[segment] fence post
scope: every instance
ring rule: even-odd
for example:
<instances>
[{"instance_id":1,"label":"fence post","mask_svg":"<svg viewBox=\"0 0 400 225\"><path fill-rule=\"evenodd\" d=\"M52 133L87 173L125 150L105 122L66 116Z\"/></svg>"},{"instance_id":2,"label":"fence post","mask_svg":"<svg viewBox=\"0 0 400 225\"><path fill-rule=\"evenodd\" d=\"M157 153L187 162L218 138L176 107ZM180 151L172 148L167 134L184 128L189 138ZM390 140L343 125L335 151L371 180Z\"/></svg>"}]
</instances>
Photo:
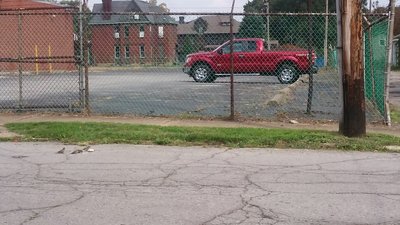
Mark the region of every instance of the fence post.
<instances>
[{"instance_id":1,"label":"fence post","mask_svg":"<svg viewBox=\"0 0 400 225\"><path fill-rule=\"evenodd\" d=\"M233 0L230 17L230 61L230 92L231 102L230 100L231 106L230 119L233 120L235 119L235 111L234 104L235 106L234 89L234 68L233 45L234 38L233 33L233 13L235 4L235 0Z\"/></svg>"},{"instance_id":2,"label":"fence post","mask_svg":"<svg viewBox=\"0 0 400 225\"><path fill-rule=\"evenodd\" d=\"M269 10L270 6L270 2L269 1L271 0L264 0L264 5L263 12L267 14L266 19L266 26L267 38L266 36L267 42L267 50L270 50L270 14L269 16L270 8Z\"/></svg>"},{"instance_id":3,"label":"fence post","mask_svg":"<svg viewBox=\"0 0 400 225\"><path fill-rule=\"evenodd\" d=\"M328 16L329 10L329 0L326 0L325 3L325 14L326 12L325 21L325 30L324 47L324 66L327 71L328 61L328 37L329 31L328 33L329 25L329 14Z\"/></svg>"},{"instance_id":4,"label":"fence post","mask_svg":"<svg viewBox=\"0 0 400 225\"><path fill-rule=\"evenodd\" d=\"M368 22L370 21L366 21L366 22L368 26L368 40L369 58L370 76L372 88L372 96L373 104L376 105L377 105L376 96L376 90L375 85L376 83L375 78L374 67L373 58L372 41L372 25ZM365 45L367 44L366 42Z\"/></svg>"},{"instance_id":5,"label":"fence post","mask_svg":"<svg viewBox=\"0 0 400 225\"><path fill-rule=\"evenodd\" d=\"M364 57L362 45L363 36L362 21L362 0L342 0L341 8L337 10L338 14L341 14L341 40L342 50L341 48L342 65L343 107L342 115L340 121L340 132L347 137L358 137L366 134L365 96L364 89L364 76L363 61Z\"/></svg>"},{"instance_id":6,"label":"fence post","mask_svg":"<svg viewBox=\"0 0 400 225\"><path fill-rule=\"evenodd\" d=\"M89 42L88 31L89 27L88 20L86 12L87 4L86 5L86 0L84 0L83 7L83 56L84 67L85 87L85 113L89 115L91 112L90 113L89 94L89 80L88 61L88 40Z\"/></svg>"},{"instance_id":7,"label":"fence post","mask_svg":"<svg viewBox=\"0 0 400 225\"><path fill-rule=\"evenodd\" d=\"M389 100L390 79L391 73L392 57L393 41L394 23L395 11L396 7L395 4L395 0L391 0L390 3L389 25L389 29L387 49L387 63L386 74L385 79L386 77L385 88L385 96L384 94L385 102L385 123L389 126L391 126L390 105Z\"/></svg>"},{"instance_id":8,"label":"fence post","mask_svg":"<svg viewBox=\"0 0 400 225\"><path fill-rule=\"evenodd\" d=\"M19 84L19 95L18 110L21 111L23 107L23 102L22 104L23 98L23 92L22 87L23 89L22 70L23 70L22 65L23 56L22 55L22 32L22 13L20 10L18 13L18 70L19 74L18 78Z\"/></svg>"},{"instance_id":9,"label":"fence post","mask_svg":"<svg viewBox=\"0 0 400 225\"><path fill-rule=\"evenodd\" d=\"M79 5L79 43L80 41L79 50L79 61L80 59L79 66L79 90L80 96L81 108L84 108L85 104L84 84L83 73L83 65L84 61L83 56L83 20L82 9L83 5L82 0L81 0Z\"/></svg>"},{"instance_id":10,"label":"fence post","mask_svg":"<svg viewBox=\"0 0 400 225\"><path fill-rule=\"evenodd\" d=\"M313 91L313 72L311 67L309 70L309 86L308 90L307 109L307 114L311 114L312 109ZM308 17L309 36L308 39L308 58L310 66L311 66L312 62L313 59L311 58L313 57L312 52L312 38L313 34L312 32L313 28L312 23L312 17L310 14ZM308 0L307 5L308 9L308 13L311 13L311 10L312 0Z\"/></svg>"}]
</instances>

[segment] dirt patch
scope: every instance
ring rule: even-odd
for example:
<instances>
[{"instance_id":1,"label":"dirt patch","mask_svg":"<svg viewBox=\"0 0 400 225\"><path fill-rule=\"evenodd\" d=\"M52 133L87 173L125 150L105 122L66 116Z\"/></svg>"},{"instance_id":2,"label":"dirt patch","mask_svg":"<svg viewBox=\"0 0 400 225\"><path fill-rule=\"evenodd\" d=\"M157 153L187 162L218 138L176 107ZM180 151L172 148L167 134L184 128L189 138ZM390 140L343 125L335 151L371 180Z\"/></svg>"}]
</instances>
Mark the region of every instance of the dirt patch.
<instances>
[{"instance_id":1,"label":"dirt patch","mask_svg":"<svg viewBox=\"0 0 400 225\"><path fill-rule=\"evenodd\" d=\"M21 136L17 134L9 131L7 129L1 125L0 126L0 138L13 138Z\"/></svg>"}]
</instances>

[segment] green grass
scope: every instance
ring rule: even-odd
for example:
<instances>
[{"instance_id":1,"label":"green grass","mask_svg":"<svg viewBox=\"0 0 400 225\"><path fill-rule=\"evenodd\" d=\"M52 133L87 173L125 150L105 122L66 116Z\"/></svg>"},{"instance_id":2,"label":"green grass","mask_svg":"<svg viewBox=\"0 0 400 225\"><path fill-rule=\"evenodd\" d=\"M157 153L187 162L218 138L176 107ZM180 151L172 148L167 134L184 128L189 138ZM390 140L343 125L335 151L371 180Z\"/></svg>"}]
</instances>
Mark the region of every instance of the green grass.
<instances>
[{"instance_id":1,"label":"green grass","mask_svg":"<svg viewBox=\"0 0 400 225\"><path fill-rule=\"evenodd\" d=\"M84 123L70 122L66 123L56 122L42 122L40 123L17 123L7 124L6 127L11 131L23 135L20 141L58 141L69 144L146 144L188 146L202 146L237 147L241 148L248 147L266 147L281 148L312 149L333 149L348 150L371 151L386 151L384 146L391 145L400 145L400 138L392 136L376 134L370 134L363 138L346 138L334 132L303 130L279 129L243 128L221 128L187 127L170 127L139 125L116 124L108 123Z\"/></svg>"}]
</instances>

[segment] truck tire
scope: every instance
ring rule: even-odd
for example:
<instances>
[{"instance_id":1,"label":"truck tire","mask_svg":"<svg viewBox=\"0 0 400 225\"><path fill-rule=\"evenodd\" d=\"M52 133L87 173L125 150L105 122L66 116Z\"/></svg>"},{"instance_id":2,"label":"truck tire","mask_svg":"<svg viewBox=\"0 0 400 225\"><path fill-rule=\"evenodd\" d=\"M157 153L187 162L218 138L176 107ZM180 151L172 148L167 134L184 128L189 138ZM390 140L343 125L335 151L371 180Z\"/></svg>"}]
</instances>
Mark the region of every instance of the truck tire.
<instances>
[{"instance_id":1,"label":"truck tire","mask_svg":"<svg viewBox=\"0 0 400 225\"><path fill-rule=\"evenodd\" d=\"M206 64L199 64L195 65L192 71L192 76L195 81L198 82L208 83L213 82L217 79L216 78L214 71L210 68L210 66Z\"/></svg>"},{"instance_id":2,"label":"truck tire","mask_svg":"<svg viewBox=\"0 0 400 225\"><path fill-rule=\"evenodd\" d=\"M295 82L299 79L299 74L295 66L290 63L284 63L278 68L277 73L276 75L281 84L291 84Z\"/></svg>"}]
</instances>

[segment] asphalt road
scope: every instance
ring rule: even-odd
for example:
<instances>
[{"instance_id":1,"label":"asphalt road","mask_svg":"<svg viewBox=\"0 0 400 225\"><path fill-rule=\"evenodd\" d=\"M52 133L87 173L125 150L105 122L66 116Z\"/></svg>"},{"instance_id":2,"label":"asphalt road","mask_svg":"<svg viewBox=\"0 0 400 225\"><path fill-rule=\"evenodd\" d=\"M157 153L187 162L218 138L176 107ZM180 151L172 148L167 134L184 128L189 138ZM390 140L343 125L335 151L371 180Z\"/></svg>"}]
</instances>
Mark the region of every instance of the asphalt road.
<instances>
[{"instance_id":1,"label":"asphalt road","mask_svg":"<svg viewBox=\"0 0 400 225\"><path fill-rule=\"evenodd\" d=\"M93 224L100 225L132 225L136 224L157 225L214 225L237 224L249 225L260 224L296 225L325 224L365 224L396 225L400 224L400 175L400 154L322 151L253 149L223 149L196 147L190 148L150 146L112 145L91 146L96 151L72 155L71 152L82 147L52 143L0 143L0 224L15 225ZM55 153L65 147L64 155Z\"/></svg>"}]
</instances>

